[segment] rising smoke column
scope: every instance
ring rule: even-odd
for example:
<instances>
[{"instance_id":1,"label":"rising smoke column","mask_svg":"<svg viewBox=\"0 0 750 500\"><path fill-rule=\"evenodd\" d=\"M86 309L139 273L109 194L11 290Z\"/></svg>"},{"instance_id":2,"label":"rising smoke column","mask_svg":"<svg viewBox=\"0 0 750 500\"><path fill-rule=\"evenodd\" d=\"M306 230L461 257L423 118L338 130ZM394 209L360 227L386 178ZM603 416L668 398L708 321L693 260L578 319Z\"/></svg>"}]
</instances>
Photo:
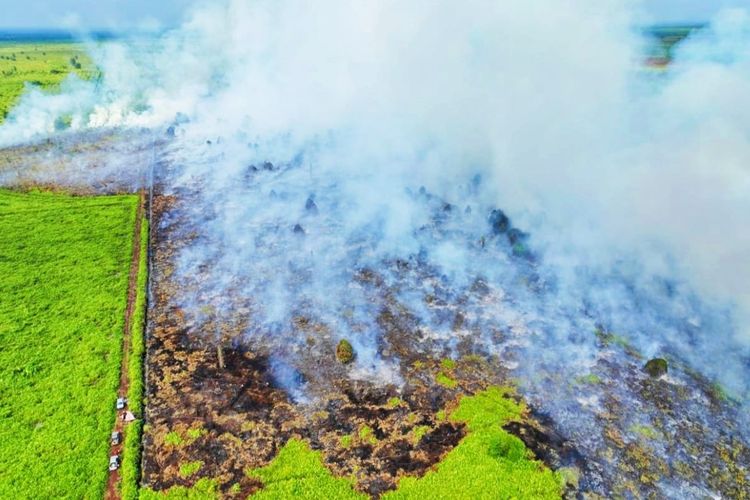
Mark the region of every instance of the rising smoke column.
<instances>
[{"instance_id":1,"label":"rising smoke column","mask_svg":"<svg viewBox=\"0 0 750 500\"><path fill-rule=\"evenodd\" d=\"M750 203L747 92L750 83L747 12L736 10L719 15L711 29L684 44L674 68L662 78L645 77L638 66L642 41L634 29L639 17L625 1L552 0L544 2L407 2L228 2L197 7L186 25L151 43L115 44L93 49L106 75L100 87L72 80L61 97L33 94L20 105L0 132L0 142L7 143L49 131L57 115L73 114L73 128L147 126L161 132L181 114L171 160L180 167L171 189L191 191L195 201L189 212L202 234L177 257L177 273L196 290L181 302L198 328L208 314L231 314L227 296L245 297L252 303L255 326L246 335L295 344L285 326L300 311L313 314L337 336L354 338L361 355L356 368L367 378L385 368L384 380L399 381L391 362L377 356L382 334L370 320L373 306L363 291L350 288L353 269L418 255L460 289L482 274L498 289L515 285L516 261L482 254L474 245L487 233L489 211L500 206L517 225L532 235L528 243L540 260L537 272L547 286L542 294L519 293L513 303L515 320L538 332L543 355L530 354L525 364L533 371L539 358L546 370L591 362L593 341L584 334L599 323L624 334L649 356L670 348L741 397L747 394L749 246L745 222ZM428 194L464 210L451 237L425 238L422 228L434 223L434 209L420 197ZM439 327L419 300L422 283L400 297L426 326ZM294 365L294 347L279 354ZM196 272L208 268L206 279L194 284ZM450 331L440 336L451 345Z\"/></svg>"}]
</instances>

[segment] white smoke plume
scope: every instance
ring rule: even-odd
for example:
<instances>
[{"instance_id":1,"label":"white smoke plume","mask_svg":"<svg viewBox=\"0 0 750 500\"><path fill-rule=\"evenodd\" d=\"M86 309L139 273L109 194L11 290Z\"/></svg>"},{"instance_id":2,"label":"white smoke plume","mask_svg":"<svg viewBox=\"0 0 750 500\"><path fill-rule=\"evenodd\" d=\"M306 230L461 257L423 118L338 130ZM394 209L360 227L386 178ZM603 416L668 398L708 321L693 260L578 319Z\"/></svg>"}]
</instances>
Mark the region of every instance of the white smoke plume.
<instances>
[{"instance_id":1,"label":"white smoke plume","mask_svg":"<svg viewBox=\"0 0 750 500\"><path fill-rule=\"evenodd\" d=\"M229 1L196 6L187 24L154 40L90 47L105 76L99 84L71 80L59 97L33 92L16 108L0 131L0 145L51 132L58 115L73 115L72 127L150 127L161 132L180 118L170 155L181 173L171 188L196 191L192 214L204 233L178 256L178 274L191 283L207 265L212 271L181 304L200 322L206 304L226 314L232 306L221 301L230 292L252 299L261 330L274 333L302 308L313 312L338 337L351 337L360 355L354 373L398 381L396 370L378 356L379 334L370 314L379 307L351 283L351 269L420 254L459 290L481 275L498 288L518 286L518 264L509 256L482 252L490 211L499 206L531 237L527 243L540 261L537 273L552 287L543 299L515 290L514 311L493 311L507 323L521 322L538 329L547 348L536 354L545 363L590 362L591 330L599 322L625 336L648 355L671 349L740 397L746 397L750 335L750 133L750 17L745 10L725 11L679 50L674 67L661 76L644 72L639 65L644 44L633 3L625 0L463 1ZM434 314L403 289L402 300L449 345L455 340L432 319ZM434 223L435 199L455 205L462 215L445 221L439 233L425 236L424 228ZM415 297L432 285L423 282L412 287Z\"/></svg>"}]
</instances>

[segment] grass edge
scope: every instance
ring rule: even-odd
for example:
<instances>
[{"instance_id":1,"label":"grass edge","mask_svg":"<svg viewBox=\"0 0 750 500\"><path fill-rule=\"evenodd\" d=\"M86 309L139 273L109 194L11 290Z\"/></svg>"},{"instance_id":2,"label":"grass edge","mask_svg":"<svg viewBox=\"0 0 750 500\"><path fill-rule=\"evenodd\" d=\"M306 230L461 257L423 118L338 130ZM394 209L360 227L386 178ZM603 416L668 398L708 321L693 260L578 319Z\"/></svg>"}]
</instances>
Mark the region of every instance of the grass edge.
<instances>
[{"instance_id":1,"label":"grass edge","mask_svg":"<svg viewBox=\"0 0 750 500\"><path fill-rule=\"evenodd\" d=\"M143 411L144 381L145 328L146 320L148 264L149 222L144 214L141 221L139 246L140 250L137 279L137 289L130 335L130 351L128 361L128 374L129 384L127 397L130 409L135 415L141 417L126 427L124 440L121 485L121 499L134 500L139 497L141 451L141 442L143 427L142 415Z\"/></svg>"}]
</instances>

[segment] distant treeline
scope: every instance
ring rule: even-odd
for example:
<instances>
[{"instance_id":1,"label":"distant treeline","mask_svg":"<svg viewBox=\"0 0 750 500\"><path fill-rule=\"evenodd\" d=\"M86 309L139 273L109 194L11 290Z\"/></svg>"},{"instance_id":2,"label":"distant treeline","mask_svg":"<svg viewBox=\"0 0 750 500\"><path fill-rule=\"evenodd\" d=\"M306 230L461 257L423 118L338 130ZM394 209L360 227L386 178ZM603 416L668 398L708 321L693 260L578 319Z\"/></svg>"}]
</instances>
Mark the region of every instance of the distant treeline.
<instances>
[{"instance_id":1,"label":"distant treeline","mask_svg":"<svg viewBox=\"0 0 750 500\"><path fill-rule=\"evenodd\" d=\"M66 42L74 42L84 40L88 40L103 41L122 37L118 33L102 31L90 32L83 34L60 30L0 30L0 43L43 43Z\"/></svg>"}]
</instances>

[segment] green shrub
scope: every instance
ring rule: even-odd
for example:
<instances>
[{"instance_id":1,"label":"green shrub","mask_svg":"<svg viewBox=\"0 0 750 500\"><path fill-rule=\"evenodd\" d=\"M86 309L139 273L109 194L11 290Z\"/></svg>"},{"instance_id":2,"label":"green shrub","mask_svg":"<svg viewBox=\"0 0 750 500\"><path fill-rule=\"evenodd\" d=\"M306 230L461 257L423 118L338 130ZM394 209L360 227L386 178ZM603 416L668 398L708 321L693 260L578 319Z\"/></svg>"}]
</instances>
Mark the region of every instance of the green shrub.
<instances>
[{"instance_id":1,"label":"green shrub","mask_svg":"<svg viewBox=\"0 0 750 500\"><path fill-rule=\"evenodd\" d=\"M350 342L345 339L341 339L336 348L336 358L343 364L348 364L354 360L355 354L352 346Z\"/></svg>"},{"instance_id":2,"label":"green shrub","mask_svg":"<svg viewBox=\"0 0 750 500\"><path fill-rule=\"evenodd\" d=\"M175 431L171 431L164 438L164 443L169 446L178 446L182 444L183 440L179 433Z\"/></svg>"},{"instance_id":3,"label":"green shrub","mask_svg":"<svg viewBox=\"0 0 750 500\"><path fill-rule=\"evenodd\" d=\"M350 447L351 446L353 441L353 437L350 435L345 435L340 437L340 445L341 447L346 449Z\"/></svg>"},{"instance_id":4,"label":"green shrub","mask_svg":"<svg viewBox=\"0 0 750 500\"><path fill-rule=\"evenodd\" d=\"M418 444L422 438L430 429L430 427L426 425L421 425L423 426L418 426L412 429L410 438L414 444Z\"/></svg>"},{"instance_id":5,"label":"green shrub","mask_svg":"<svg viewBox=\"0 0 750 500\"><path fill-rule=\"evenodd\" d=\"M447 358L445 358L441 360L441 367L446 370L451 370L455 368L456 364L456 363L453 359Z\"/></svg>"},{"instance_id":6,"label":"green shrub","mask_svg":"<svg viewBox=\"0 0 750 500\"><path fill-rule=\"evenodd\" d=\"M179 473L183 478L187 478L193 475L199 471L203 465L203 461L191 461L193 462L188 462L180 465L179 469Z\"/></svg>"},{"instance_id":7,"label":"green shrub","mask_svg":"<svg viewBox=\"0 0 750 500\"><path fill-rule=\"evenodd\" d=\"M397 397L393 397L388 400L387 405L388 407L392 408L396 408L402 405L403 401L399 398Z\"/></svg>"},{"instance_id":8,"label":"green shrub","mask_svg":"<svg viewBox=\"0 0 750 500\"><path fill-rule=\"evenodd\" d=\"M360 428L358 433L359 439L365 442L373 445L377 443L377 439L372 428L366 425L365 425Z\"/></svg>"},{"instance_id":9,"label":"green shrub","mask_svg":"<svg viewBox=\"0 0 750 500\"><path fill-rule=\"evenodd\" d=\"M446 374L441 372L436 375L435 381L440 385L450 389L457 387L457 381Z\"/></svg>"},{"instance_id":10,"label":"green shrub","mask_svg":"<svg viewBox=\"0 0 750 500\"><path fill-rule=\"evenodd\" d=\"M207 431L201 427L197 427L199 428L192 428L187 430L186 435L187 438L191 443L207 433Z\"/></svg>"}]
</instances>

